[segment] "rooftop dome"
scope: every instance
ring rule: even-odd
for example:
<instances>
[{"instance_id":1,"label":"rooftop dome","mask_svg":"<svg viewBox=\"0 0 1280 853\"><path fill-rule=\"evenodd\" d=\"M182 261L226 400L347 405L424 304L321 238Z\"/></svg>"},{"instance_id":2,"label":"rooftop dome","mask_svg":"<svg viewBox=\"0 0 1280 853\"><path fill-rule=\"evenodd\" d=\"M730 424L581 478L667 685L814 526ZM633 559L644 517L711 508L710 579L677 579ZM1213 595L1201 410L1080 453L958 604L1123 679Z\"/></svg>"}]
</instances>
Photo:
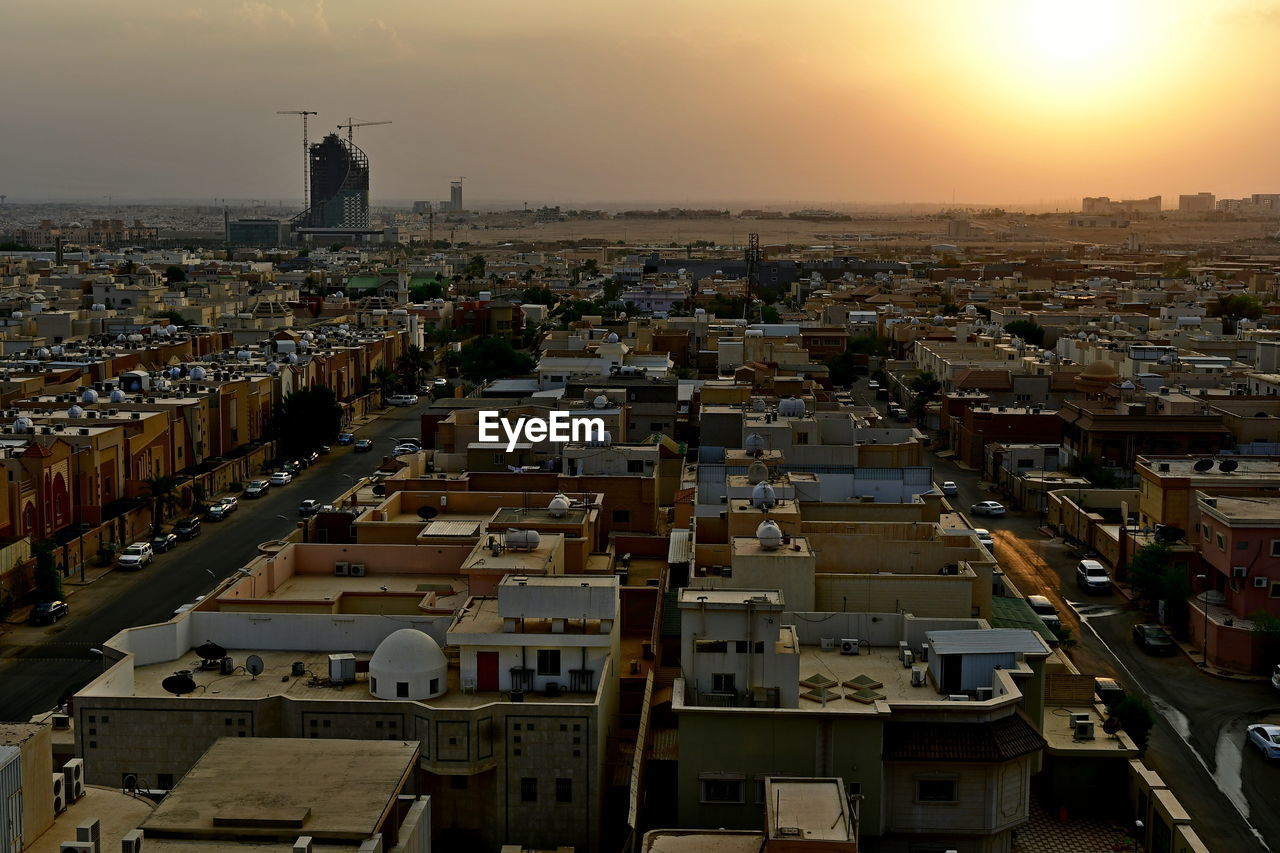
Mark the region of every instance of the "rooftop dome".
<instances>
[{"instance_id":1,"label":"rooftop dome","mask_svg":"<svg viewBox=\"0 0 1280 853\"><path fill-rule=\"evenodd\" d=\"M747 453L753 455L758 456L764 452L766 443L764 437L758 434L752 433L745 438L744 448Z\"/></svg>"},{"instance_id":2,"label":"rooftop dome","mask_svg":"<svg viewBox=\"0 0 1280 853\"><path fill-rule=\"evenodd\" d=\"M614 332L610 332L604 337L604 342L609 344L618 343L620 340L619 336Z\"/></svg>"},{"instance_id":3,"label":"rooftop dome","mask_svg":"<svg viewBox=\"0 0 1280 853\"><path fill-rule=\"evenodd\" d=\"M73 405L67 409L67 414L69 418L79 418L84 415L85 411L80 405Z\"/></svg>"},{"instance_id":4,"label":"rooftop dome","mask_svg":"<svg viewBox=\"0 0 1280 853\"><path fill-rule=\"evenodd\" d=\"M109 399L111 403L121 403L125 401L126 397L125 392L118 388L110 391Z\"/></svg>"},{"instance_id":5,"label":"rooftop dome","mask_svg":"<svg viewBox=\"0 0 1280 853\"><path fill-rule=\"evenodd\" d=\"M427 634L413 628L405 628L396 631L384 638L371 657L369 667L369 682L371 694L378 698L420 700L434 698L443 694L447 687L447 661L437 642Z\"/></svg>"},{"instance_id":6,"label":"rooftop dome","mask_svg":"<svg viewBox=\"0 0 1280 853\"><path fill-rule=\"evenodd\" d=\"M202 367L197 366L191 369L189 373L189 378L195 381L199 381L205 379L206 375L206 370Z\"/></svg>"},{"instance_id":7,"label":"rooftop dome","mask_svg":"<svg viewBox=\"0 0 1280 853\"><path fill-rule=\"evenodd\" d=\"M92 404L97 402L98 398L98 394L96 390L89 388L83 391L81 395L81 400L86 403Z\"/></svg>"},{"instance_id":8,"label":"rooftop dome","mask_svg":"<svg viewBox=\"0 0 1280 853\"><path fill-rule=\"evenodd\" d=\"M608 397L602 394L595 396L593 402L593 406L598 409L606 408L610 405L610 401Z\"/></svg>"},{"instance_id":9,"label":"rooftop dome","mask_svg":"<svg viewBox=\"0 0 1280 853\"><path fill-rule=\"evenodd\" d=\"M18 433L25 433L33 431L34 427L34 423L32 419L26 416L22 416L15 419L13 426L14 431Z\"/></svg>"}]
</instances>

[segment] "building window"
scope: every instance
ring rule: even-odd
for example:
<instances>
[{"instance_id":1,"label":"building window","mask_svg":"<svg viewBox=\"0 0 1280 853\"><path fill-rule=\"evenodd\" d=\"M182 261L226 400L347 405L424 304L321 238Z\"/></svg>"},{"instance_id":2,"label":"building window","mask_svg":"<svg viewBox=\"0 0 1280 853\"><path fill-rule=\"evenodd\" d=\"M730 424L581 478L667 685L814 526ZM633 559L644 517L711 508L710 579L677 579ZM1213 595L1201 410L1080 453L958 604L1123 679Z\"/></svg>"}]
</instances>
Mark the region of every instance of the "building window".
<instances>
[{"instance_id":1,"label":"building window","mask_svg":"<svg viewBox=\"0 0 1280 853\"><path fill-rule=\"evenodd\" d=\"M807 432L797 432L795 438L795 445L807 445L809 437Z\"/></svg>"},{"instance_id":2,"label":"building window","mask_svg":"<svg viewBox=\"0 0 1280 853\"><path fill-rule=\"evenodd\" d=\"M1280 581L1272 582L1270 588L1270 598L1275 599L1280 599Z\"/></svg>"},{"instance_id":3,"label":"building window","mask_svg":"<svg viewBox=\"0 0 1280 853\"><path fill-rule=\"evenodd\" d=\"M749 647L748 641L740 640L735 642L735 652L739 654L744 654L748 653Z\"/></svg>"},{"instance_id":4,"label":"building window","mask_svg":"<svg viewBox=\"0 0 1280 853\"><path fill-rule=\"evenodd\" d=\"M1274 557L1280 557L1280 540L1271 540L1270 554Z\"/></svg>"},{"instance_id":5,"label":"building window","mask_svg":"<svg viewBox=\"0 0 1280 853\"><path fill-rule=\"evenodd\" d=\"M949 803L957 801L957 781L953 779L917 779L916 802Z\"/></svg>"},{"instance_id":6,"label":"building window","mask_svg":"<svg viewBox=\"0 0 1280 853\"><path fill-rule=\"evenodd\" d=\"M731 673L714 673L712 678L713 691L729 693L735 692L735 674Z\"/></svg>"},{"instance_id":7,"label":"building window","mask_svg":"<svg viewBox=\"0 0 1280 853\"><path fill-rule=\"evenodd\" d=\"M725 653L729 650L727 641L721 640L695 640L695 653Z\"/></svg>"},{"instance_id":8,"label":"building window","mask_svg":"<svg viewBox=\"0 0 1280 853\"><path fill-rule=\"evenodd\" d=\"M398 681L396 684L396 696L399 698L407 698L409 694L409 683L407 682Z\"/></svg>"},{"instance_id":9,"label":"building window","mask_svg":"<svg viewBox=\"0 0 1280 853\"><path fill-rule=\"evenodd\" d=\"M1235 545L1236 550L1247 550L1249 546L1248 540L1238 540Z\"/></svg>"},{"instance_id":10,"label":"building window","mask_svg":"<svg viewBox=\"0 0 1280 853\"><path fill-rule=\"evenodd\" d=\"M375 677L370 676L370 684L371 692L376 694L377 690L377 681Z\"/></svg>"},{"instance_id":11,"label":"building window","mask_svg":"<svg viewBox=\"0 0 1280 853\"><path fill-rule=\"evenodd\" d=\"M1220 551L1225 551L1225 540L1223 534L1219 533L1216 536L1216 544Z\"/></svg>"},{"instance_id":12,"label":"building window","mask_svg":"<svg viewBox=\"0 0 1280 853\"><path fill-rule=\"evenodd\" d=\"M758 777L753 780L754 794L754 801L757 805L766 803L766 779L763 777Z\"/></svg>"},{"instance_id":13,"label":"building window","mask_svg":"<svg viewBox=\"0 0 1280 853\"><path fill-rule=\"evenodd\" d=\"M665 426L662 422L651 422L649 425L649 429L651 433L660 433L664 432Z\"/></svg>"},{"instance_id":14,"label":"building window","mask_svg":"<svg viewBox=\"0 0 1280 853\"><path fill-rule=\"evenodd\" d=\"M434 695L439 692L439 678L432 678L429 683L429 692Z\"/></svg>"},{"instance_id":15,"label":"building window","mask_svg":"<svg viewBox=\"0 0 1280 853\"><path fill-rule=\"evenodd\" d=\"M561 671L560 654L560 650L539 650L537 653L537 674L544 676L560 675Z\"/></svg>"},{"instance_id":16,"label":"building window","mask_svg":"<svg viewBox=\"0 0 1280 853\"><path fill-rule=\"evenodd\" d=\"M506 460L505 457L505 453L495 453L493 460L494 464L505 464Z\"/></svg>"},{"instance_id":17,"label":"building window","mask_svg":"<svg viewBox=\"0 0 1280 853\"><path fill-rule=\"evenodd\" d=\"M573 802L572 785L572 779L568 778L557 778L555 785L555 797L557 803L567 804Z\"/></svg>"},{"instance_id":18,"label":"building window","mask_svg":"<svg viewBox=\"0 0 1280 853\"><path fill-rule=\"evenodd\" d=\"M725 778L702 778L700 782L702 803L711 803L734 804L743 803L743 779Z\"/></svg>"},{"instance_id":19,"label":"building window","mask_svg":"<svg viewBox=\"0 0 1280 853\"><path fill-rule=\"evenodd\" d=\"M644 473L644 464L643 460L627 460L627 469L628 473Z\"/></svg>"},{"instance_id":20,"label":"building window","mask_svg":"<svg viewBox=\"0 0 1280 853\"><path fill-rule=\"evenodd\" d=\"M451 788L457 790L466 790L468 787L468 777L455 775L451 777Z\"/></svg>"},{"instance_id":21,"label":"building window","mask_svg":"<svg viewBox=\"0 0 1280 853\"><path fill-rule=\"evenodd\" d=\"M630 511L625 509L616 509L612 511L612 521L615 523L630 523Z\"/></svg>"},{"instance_id":22,"label":"building window","mask_svg":"<svg viewBox=\"0 0 1280 853\"><path fill-rule=\"evenodd\" d=\"M536 803L538 798L537 793L537 779L532 777L523 777L520 784L521 796L521 801L527 803Z\"/></svg>"}]
</instances>

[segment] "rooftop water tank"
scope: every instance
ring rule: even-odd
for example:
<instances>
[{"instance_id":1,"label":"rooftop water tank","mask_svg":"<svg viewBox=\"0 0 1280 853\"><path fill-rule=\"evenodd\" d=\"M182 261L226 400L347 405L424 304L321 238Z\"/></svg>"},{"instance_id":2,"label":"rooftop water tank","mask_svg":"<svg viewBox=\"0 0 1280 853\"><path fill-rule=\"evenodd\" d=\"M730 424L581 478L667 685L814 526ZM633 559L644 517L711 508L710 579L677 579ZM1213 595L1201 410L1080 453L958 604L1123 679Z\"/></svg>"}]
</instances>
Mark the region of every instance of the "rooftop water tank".
<instances>
[{"instance_id":1,"label":"rooftop water tank","mask_svg":"<svg viewBox=\"0 0 1280 853\"><path fill-rule=\"evenodd\" d=\"M190 370L189 378L196 381L200 381L205 379L207 374L206 370L203 367L197 366Z\"/></svg>"},{"instance_id":2,"label":"rooftop water tank","mask_svg":"<svg viewBox=\"0 0 1280 853\"><path fill-rule=\"evenodd\" d=\"M112 403L123 403L126 399L126 395L124 391L118 388L111 390L109 397L109 401Z\"/></svg>"},{"instance_id":3,"label":"rooftop water tank","mask_svg":"<svg viewBox=\"0 0 1280 853\"><path fill-rule=\"evenodd\" d=\"M747 470L747 478L749 483L754 485L765 482L769 479L769 469L763 462L758 459L753 461Z\"/></svg>"},{"instance_id":4,"label":"rooftop water tank","mask_svg":"<svg viewBox=\"0 0 1280 853\"><path fill-rule=\"evenodd\" d=\"M752 495L752 504L755 508L762 509L767 509L771 508L777 504L777 500L776 491L771 484L766 481L762 481L757 483L753 488Z\"/></svg>"},{"instance_id":5,"label":"rooftop water tank","mask_svg":"<svg viewBox=\"0 0 1280 853\"><path fill-rule=\"evenodd\" d=\"M610 332L604 337L604 342L609 344L618 343L620 340L619 336L614 332Z\"/></svg>"},{"instance_id":6,"label":"rooftop water tank","mask_svg":"<svg viewBox=\"0 0 1280 853\"><path fill-rule=\"evenodd\" d=\"M569 500L564 494L558 494L553 497L549 503L548 508L550 515L555 518L561 518L566 515L571 505Z\"/></svg>"},{"instance_id":7,"label":"rooftop water tank","mask_svg":"<svg viewBox=\"0 0 1280 853\"><path fill-rule=\"evenodd\" d=\"M804 402L796 397L789 397L780 401L778 408L780 415L790 417L803 417L806 411Z\"/></svg>"},{"instance_id":8,"label":"rooftop water tank","mask_svg":"<svg viewBox=\"0 0 1280 853\"><path fill-rule=\"evenodd\" d=\"M766 403L763 397L753 397L751 402L752 410L755 412L764 412L766 409Z\"/></svg>"},{"instance_id":9,"label":"rooftop water tank","mask_svg":"<svg viewBox=\"0 0 1280 853\"><path fill-rule=\"evenodd\" d=\"M81 401L85 403L92 404L96 403L98 400L98 395L97 391L91 388L86 388L81 395Z\"/></svg>"},{"instance_id":10,"label":"rooftop water tank","mask_svg":"<svg viewBox=\"0 0 1280 853\"><path fill-rule=\"evenodd\" d=\"M748 435L744 443L744 448L747 453L754 456L759 456L764 452L766 445L765 439L759 434L753 433Z\"/></svg>"},{"instance_id":11,"label":"rooftop water tank","mask_svg":"<svg viewBox=\"0 0 1280 853\"><path fill-rule=\"evenodd\" d=\"M79 418L83 416L85 411L80 405L73 405L67 409L67 414L69 418Z\"/></svg>"},{"instance_id":12,"label":"rooftop water tank","mask_svg":"<svg viewBox=\"0 0 1280 853\"><path fill-rule=\"evenodd\" d=\"M529 551L536 550L540 543L540 537L537 531L521 529L508 529L503 538L503 544L508 550Z\"/></svg>"},{"instance_id":13,"label":"rooftop water tank","mask_svg":"<svg viewBox=\"0 0 1280 853\"><path fill-rule=\"evenodd\" d=\"M25 433L32 432L34 428L34 423L32 419L26 416L22 416L15 419L13 423L13 429L15 433Z\"/></svg>"},{"instance_id":14,"label":"rooftop water tank","mask_svg":"<svg viewBox=\"0 0 1280 853\"><path fill-rule=\"evenodd\" d=\"M595 397L593 401L593 406L598 409L602 409L606 408L610 405L610 401L608 397L602 394Z\"/></svg>"},{"instance_id":15,"label":"rooftop water tank","mask_svg":"<svg viewBox=\"0 0 1280 853\"><path fill-rule=\"evenodd\" d=\"M782 546L783 534L776 522L771 519L766 519L757 527L756 534L760 547L764 550L775 550Z\"/></svg>"}]
</instances>

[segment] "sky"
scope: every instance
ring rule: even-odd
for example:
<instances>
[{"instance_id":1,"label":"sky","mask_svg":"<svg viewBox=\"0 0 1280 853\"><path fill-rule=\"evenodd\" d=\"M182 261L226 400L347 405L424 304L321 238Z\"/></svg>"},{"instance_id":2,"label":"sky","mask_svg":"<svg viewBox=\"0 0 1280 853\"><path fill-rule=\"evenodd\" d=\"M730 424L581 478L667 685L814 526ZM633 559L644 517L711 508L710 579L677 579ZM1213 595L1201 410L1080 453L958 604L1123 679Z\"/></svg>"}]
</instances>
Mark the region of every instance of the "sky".
<instances>
[{"instance_id":1,"label":"sky","mask_svg":"<svg viewBox=\"0 0 1280 853\"><path fill-rule=\"evenodd\" d=\"M300 119L276 110L309 109L313 140L350 118L393 124L356 129L355 141L370 155L373 201L448 198L448 180L465 175L467 199L574 205L601 201L692 205L700 202L1053 204L1091 195L1131 198L1210 190L1220 197L1280 191L1280 0L538 0L5 0L0 40L0 191L14 200L165 198L299 199L303 180Z\"/></svg>"}]
</instances>

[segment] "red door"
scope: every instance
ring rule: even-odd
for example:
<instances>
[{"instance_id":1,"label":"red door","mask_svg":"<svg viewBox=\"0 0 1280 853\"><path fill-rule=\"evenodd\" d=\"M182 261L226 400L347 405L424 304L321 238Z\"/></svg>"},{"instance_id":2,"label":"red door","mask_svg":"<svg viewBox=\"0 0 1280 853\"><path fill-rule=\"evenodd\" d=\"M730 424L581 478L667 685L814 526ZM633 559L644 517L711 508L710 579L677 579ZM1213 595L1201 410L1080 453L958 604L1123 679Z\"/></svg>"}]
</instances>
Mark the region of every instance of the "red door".
<instances>
[{"instance_id":1,"label":"red door","mask_svg":"<svg viewBox=\"0 0 1280 853\"><path fill-rule=\"evenodd\" d=\"M477 690L482 691L497 691L499 687L499 653L490 651L477 652Z\"/></svg>"}]
</instances>

